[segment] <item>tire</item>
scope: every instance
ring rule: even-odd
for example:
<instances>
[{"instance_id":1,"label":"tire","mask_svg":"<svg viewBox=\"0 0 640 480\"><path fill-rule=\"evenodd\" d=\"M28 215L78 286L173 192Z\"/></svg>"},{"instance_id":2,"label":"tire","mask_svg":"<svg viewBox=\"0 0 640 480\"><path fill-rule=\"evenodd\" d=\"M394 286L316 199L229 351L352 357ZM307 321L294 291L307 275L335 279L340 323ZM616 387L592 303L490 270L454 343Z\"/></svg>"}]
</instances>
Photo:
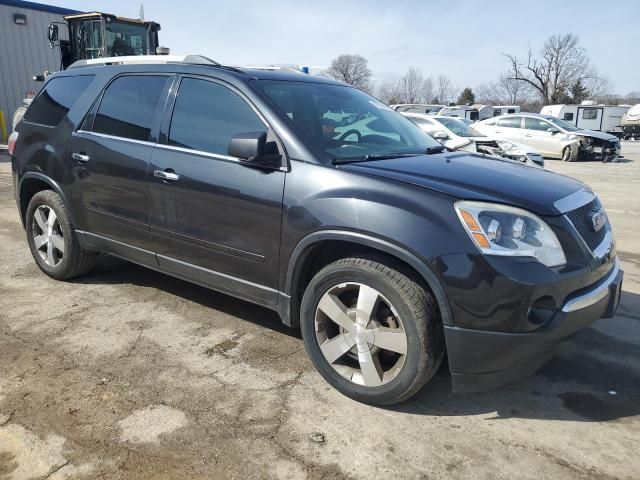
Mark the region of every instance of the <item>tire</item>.
<instances>
[{"instance_id":1,"label":"tire","mask_svg":"<svg viewBox=\"0 0 640 480\"><path fill-rule=\"evenodd\" d=\"M576 160L577 158L577 154L578 150L577 148L573 148L570 146L566 146L562 151L562 158L561 156L562 161L567 162L572 162Z\"/></svg>"},{"instance_id":2,"label":"tire","mask_svg":"<svg viewBox=\"0 0 640 480\"><path fill-rule=\"evenodd\" d=\"M45 190L35 194L29 203L26 214L26 227L27 239L32 255L38 266L46 275L58 280L67 280L87 273L92 269L98 254L83 249L80 245L67 208L59 195L53 191ZM51 212L55 213L55 217L51 218ZM53 226L49 227L53 219Z\"/></svg>"},{"instance_id":3,"label":"tire","mask_svg":"<svg viewBox=\"0 0 640 480\"><path fill-rule=\"evenodd\" d=\"M16 127L20 121L21 121L25 114L28 107L24 105L22 105L16 109L12 118L12 131L15 131Z\"/></svg>"},{"instance_id":4,"label":"tire","mask_svg":"<svg viewBox=\"0 0 640 480\"><path fill-rule=\"evenodd\" d=\"M444 356L444 336L436 301L431 293L399 265L384 257L367 256L341 259L326 266L313 277L304 294L301 305L301 329L306 349L314 365L327 382L343 394L360 402L381 406L390 405L408 399L425 385L436 372ZM371 311L372 315L358 314L355 308L361 298L374 298L371 309L361 308L360 312ZM339 305L343 314L334 315L333 305ZM350 330L338 326L332 316L345 324ZM323 351L328 353L337 360L330 361ZM403 332L407 343L398 340ZM372 369L365 366L377 363L377 368ZM335 350L330 345L340 345ZM363 300L362 305L369 303Z\"/></svg>"}]
</instances>

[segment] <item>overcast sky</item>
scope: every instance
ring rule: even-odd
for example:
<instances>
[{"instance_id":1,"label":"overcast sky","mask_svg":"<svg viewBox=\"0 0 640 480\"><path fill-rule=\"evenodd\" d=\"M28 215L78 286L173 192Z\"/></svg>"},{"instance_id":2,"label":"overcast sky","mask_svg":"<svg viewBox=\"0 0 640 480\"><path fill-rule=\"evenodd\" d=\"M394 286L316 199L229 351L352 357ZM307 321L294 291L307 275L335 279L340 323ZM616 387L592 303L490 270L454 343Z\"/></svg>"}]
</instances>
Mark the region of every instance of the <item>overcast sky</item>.
<instances>
[{"instance_id":1,"label":"overcast sky","mask_svg":"<svg viewBox=\"0 0 640 480\"><path fill-rule=\"evenodd\" d=\"M273 1L247 0L199 2L194 0L144 2L145 18L161 23L160 43L171 48L172 52L202 54L229 65L282 63L324 68L340 53L357 53L366 57L377 79L404 73L411 65L430 75L447 74L457 87L474 86L496 79L508 66L501 52L525 53L529 44L537 51L549 35L570 32L577 34L598 69L610 79L614 92L623 94L640 89L640 62L636 56L640 40L640 0L579 0L571 1L549 0L524 1L516 0L393 0L389 1L327 0L321 1L287 0ZM97 10L124 16L138 17L140 2L128 0L43 0L44 3L81 10Z\"/></svg>"}]
</instances>

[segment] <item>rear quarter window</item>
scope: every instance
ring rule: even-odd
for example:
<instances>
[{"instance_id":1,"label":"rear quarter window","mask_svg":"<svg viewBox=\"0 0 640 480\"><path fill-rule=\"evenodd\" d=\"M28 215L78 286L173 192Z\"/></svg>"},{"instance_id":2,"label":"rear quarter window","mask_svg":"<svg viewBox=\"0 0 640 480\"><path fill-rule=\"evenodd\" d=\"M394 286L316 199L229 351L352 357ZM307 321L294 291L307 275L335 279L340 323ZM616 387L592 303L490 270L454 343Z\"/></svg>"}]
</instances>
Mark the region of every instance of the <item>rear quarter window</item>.
<instances>
[{"instance_id":1,"label":"rear quarter window","mask_svg":"<svg viewBox=\"0 0 640 480\"><path fill-rule=\"evenodd\" d=\"M24 121L53 127L57 126L70 110L78 99L95 79L94 75L83 75L81 76L60 77L54 78L47 82L43 89L33 102L25 114Z\"/></svg>"}]
</instances>

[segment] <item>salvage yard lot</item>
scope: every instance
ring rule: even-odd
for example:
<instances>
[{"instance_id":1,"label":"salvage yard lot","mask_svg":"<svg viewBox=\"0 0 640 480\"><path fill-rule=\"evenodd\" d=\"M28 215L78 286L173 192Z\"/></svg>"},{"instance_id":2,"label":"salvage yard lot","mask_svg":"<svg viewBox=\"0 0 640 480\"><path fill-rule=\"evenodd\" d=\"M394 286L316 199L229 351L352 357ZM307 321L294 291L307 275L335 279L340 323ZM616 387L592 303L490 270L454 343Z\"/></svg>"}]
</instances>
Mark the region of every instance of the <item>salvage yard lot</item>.
<instances>
[{"instance_id":1,"label":"salvage yard lot","mask_svg":"<svg viewBox=\"0 0 640 480\"><path fill-rule=\"evenodd\" d=\"M451 395L449 374L442 368L433 381L410 401L390 409L373 408L351 401L328 386L310 365L298 332L283 328L274 312L111 258L103 258L94 273L69 283L59 283L41 274L30 256L13 200L10 166L5 155L0 163L0 479L47 478L383 478L640 478L640 219L640 143L623 143L624 160L616 164L547 162L548 169L585 180L602 198L614 228L625 278L620 310L615 319L601 320L560 347L555 357L533 377L491 392L467 395Z\"/></svg>"}]
</instances>

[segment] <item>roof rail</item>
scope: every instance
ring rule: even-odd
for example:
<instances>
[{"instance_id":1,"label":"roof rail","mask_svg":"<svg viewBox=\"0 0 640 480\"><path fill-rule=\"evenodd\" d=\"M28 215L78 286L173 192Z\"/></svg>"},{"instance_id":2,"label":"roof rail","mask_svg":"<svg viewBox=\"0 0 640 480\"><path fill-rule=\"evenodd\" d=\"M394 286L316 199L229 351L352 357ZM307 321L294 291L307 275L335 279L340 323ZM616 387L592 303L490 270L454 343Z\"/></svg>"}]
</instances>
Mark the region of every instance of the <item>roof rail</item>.
<instances>
[{"instance_id":1,"label":"roof rail","mask_svg":"<svg viewBox=\"0 0 640 480\"><path fill-rule=\"evenodd\" d=\"M70 65L68 69L92 66L109 65L140 64L164 64L179 63L218 66L221 65L217 62L202 55L141 55L137 56L109 57L79 60Z\"/></svg>"},{"instance_id":2,"label":"roof rail","mask_svg":"<svg viewBox=\"0 0 640 480\"><path fill-rule=\"evenodd\" d=\"M268 71L289 71L293 72L302 73L300 70L294 67L290 66L265 65L243 65L241 66L236 66L236 68L243 69L265 70Z\"/></svg>"}]
</instances>

